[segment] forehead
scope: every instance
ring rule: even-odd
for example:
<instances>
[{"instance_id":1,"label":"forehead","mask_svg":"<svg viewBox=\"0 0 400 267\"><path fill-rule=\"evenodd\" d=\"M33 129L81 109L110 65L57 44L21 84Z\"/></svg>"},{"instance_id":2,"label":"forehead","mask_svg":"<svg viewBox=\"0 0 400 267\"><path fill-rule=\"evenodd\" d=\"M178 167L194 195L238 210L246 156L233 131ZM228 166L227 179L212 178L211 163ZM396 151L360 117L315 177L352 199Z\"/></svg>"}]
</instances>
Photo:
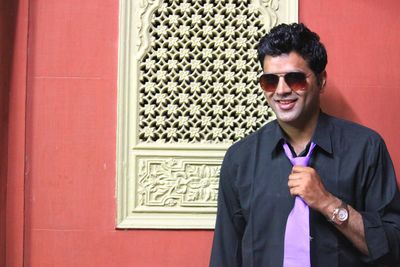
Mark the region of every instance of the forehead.
<instances>
[{"instance_id":1,"label":"forehead","mask_svg":"<svg viewBox=\"0 0 400 267\"><path fill-rule=\"evenodd\" d=\"M271 56L267 55L264 59L264 63L263 70L264 73L282 73L294 71L311 72L311 70L308 66L308 64L304 58L295 52L291 52L287 54L282 54L278 56Z\"/></svg>"}]
</instances>

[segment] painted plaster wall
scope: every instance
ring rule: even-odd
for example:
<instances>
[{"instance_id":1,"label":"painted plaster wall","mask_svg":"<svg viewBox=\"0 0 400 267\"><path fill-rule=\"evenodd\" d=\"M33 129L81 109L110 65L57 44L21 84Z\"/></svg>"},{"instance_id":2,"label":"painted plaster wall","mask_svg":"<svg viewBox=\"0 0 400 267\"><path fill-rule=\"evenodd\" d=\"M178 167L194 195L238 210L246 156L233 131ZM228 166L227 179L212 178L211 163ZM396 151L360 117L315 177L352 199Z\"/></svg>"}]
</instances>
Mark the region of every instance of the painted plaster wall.
<instances>
[{"instance_id":1,"label":"painted plaster wall","mask_svg":"<svg viewBox=\"0 0 400 267\"><path fill-rule=\"evenodd\" d=\"M22 266L23 262L23 237L24 185L25 147L25 129L26 73L27 45L28 0L12 1L14 0L5 0L0 2L0 115L1 119L0 124L0 186L1 190L0 195L0 266Z\"/></svg>"},{"instance_id":2,"label":"painted plaster wall","mask_svg":"<svg viewBox=\"0 0 400 267\"><path fill-rule=\"evenodd\" d=\"M28 44L28 59L26 66L28 71L26 90L26 124L23 116L15 116L22 126L14 128L13 136L26 132L26 146L15 146L8 144L8 165L10 169L10 155L25 155L26 165L13 166L16 172L25 171L25 179L17 174L7 188L7 199L11 191L21 197L21 182L25 191L25 214L13 215L17 222L25 221L24 259L26 266L188 266L207 266L212 238L212 231L163 231L143 230L115 231L115 155L118 13L118 1L105 0L61 1L38 0L29 2L29 15L21 14L17 21L29 19ZM381 2L357 0L353 1L324 1L300 0L300 19L320 34L329 52L328 77L328 86L324 95L324 110L362 123L377 130L386 140L398 173L400 173L400 157L399 146L400 118L397 113L400 82L397 65L400 60L399 43L400 18L396 15L400 5L397 0ZM22 246L15 245L15 254L9 253L7 266L22 266L18 256L22 254ZM7 238L7 244L18 243L21 230L9 228L16 234ZM24 99L23 95L12 95L9 102ZM19 112L10 108L10 117ZM18 199L11 199L9 204L18 203ZM0 134L4 135L6 131L2 126ZM7 211L6 217L11 214L14 209ZM0 153L5 154L5 149L1 148ZM0 208L7 204L2 201Z\"/></svg>"},{"instance_id":3,"label":"painted plaster wall","mask_svg":"<svg viewBox=\"0 0 400 267\"><path fill-rule=\"evenodd\" d=\"M8 107L9 67L11 60L9 50L12 45L12 35L8 35L12 18L6 15L6 11L12 9L7 4L2 2L0 5L0 40L9 40L6 42L0 42L0 116L0 140L2 140L0 143L0 249L0 265L5 265L5 224L6 188L7 166L7 160L8 146L7 139L8 135L7 131L8 125Z\"/></svg>"}]
</instances>

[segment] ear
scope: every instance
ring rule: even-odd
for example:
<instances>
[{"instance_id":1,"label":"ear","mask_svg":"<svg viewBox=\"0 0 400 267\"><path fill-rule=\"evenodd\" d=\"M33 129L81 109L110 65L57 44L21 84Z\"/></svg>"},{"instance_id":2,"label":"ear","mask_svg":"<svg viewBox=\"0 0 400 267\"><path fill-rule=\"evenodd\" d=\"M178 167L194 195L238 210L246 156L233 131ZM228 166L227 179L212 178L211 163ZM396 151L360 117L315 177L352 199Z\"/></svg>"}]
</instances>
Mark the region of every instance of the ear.
<instances>
[{"instance_id":1,"label":"ear","mask_svg":"<svg viewBox=\"0 0 400 267\"><path fill-rule=\"evenodd\" d=\"M318 81L320 88L321 92L323 91L326 85L327 79L327 73L325 69L324 71L320 73L318 77Z\"/></svg>"}]
</instances>

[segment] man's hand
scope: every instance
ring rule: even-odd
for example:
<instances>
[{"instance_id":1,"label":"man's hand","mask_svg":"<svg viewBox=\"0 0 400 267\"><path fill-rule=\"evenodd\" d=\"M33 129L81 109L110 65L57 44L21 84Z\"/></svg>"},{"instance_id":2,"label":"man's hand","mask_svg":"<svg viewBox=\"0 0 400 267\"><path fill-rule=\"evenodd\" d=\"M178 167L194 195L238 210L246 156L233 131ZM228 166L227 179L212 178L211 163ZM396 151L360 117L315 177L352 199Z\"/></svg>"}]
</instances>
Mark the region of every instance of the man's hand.
<instances>
[{"instance_id":1,"label":"man's hand","mask_svg":"<svg viewBox=\"0 0 400 267\"><path fill-rule=\"evenodd\" d=\"M288 180L288 185L291 196L299 196L306 202L308 206L323 213L327 212L326 210L328 206L332 205L337 199L325 189L325 188L318 173L314 169L310 167L294 166Z\"/></svg>"},{"instance_id":2,"label":"man's hand","mask_svg":"<svg viewBox=\"0 0 400 267\"><path fill-rule=\"evenodd\" d=\"M299 196L307 203L309 207L314 209L320 212L329 220L334 208L339 206L341 204L341 200L337 198L325 189L320 177L314 169L310 167L294 166L292 172L289 176L288 184L291 195L295 196ZM349 221L345 224L339 226L335 225L337 229L343 233L364 255L369 255L368 248L365 239L364 226L361 214L349 205L348 204L349 212Z\"/></svg>"}]
</instances>

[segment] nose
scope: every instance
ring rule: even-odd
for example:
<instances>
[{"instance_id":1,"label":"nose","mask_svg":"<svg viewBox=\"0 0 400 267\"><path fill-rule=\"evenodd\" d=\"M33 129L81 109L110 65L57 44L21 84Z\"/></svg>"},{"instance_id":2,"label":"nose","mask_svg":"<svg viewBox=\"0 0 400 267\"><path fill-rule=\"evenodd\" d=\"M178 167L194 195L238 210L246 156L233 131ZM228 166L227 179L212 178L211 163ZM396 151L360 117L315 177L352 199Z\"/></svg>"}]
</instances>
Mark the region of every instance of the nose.
<instances>
[{"instance_id":1,"label":"nose","mask_svg":"<svg viewBox=\"0 0 400 267\"><path fill-rule=\"evenodd\" d=\"M283 76L280 76L279 79L279 81L276 89L275 92L277 95L284 95L289 94L293 91L292 90L287 84L285 81Z\"/></svg>"}]
</instances>

